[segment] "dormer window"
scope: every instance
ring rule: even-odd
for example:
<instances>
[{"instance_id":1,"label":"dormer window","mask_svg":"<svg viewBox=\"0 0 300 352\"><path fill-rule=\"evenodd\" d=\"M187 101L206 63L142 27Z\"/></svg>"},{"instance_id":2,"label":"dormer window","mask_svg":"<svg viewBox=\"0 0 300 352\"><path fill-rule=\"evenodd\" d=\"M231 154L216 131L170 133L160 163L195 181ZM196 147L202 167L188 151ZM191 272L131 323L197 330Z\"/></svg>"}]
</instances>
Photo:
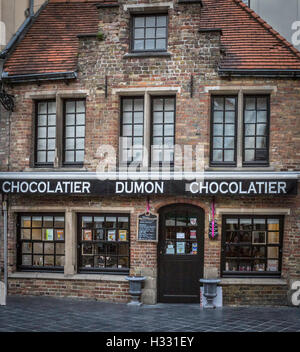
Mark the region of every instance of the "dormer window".
<instances>
[{"instance_id":1,"label":"dormer window","mask_svg":"<svg viewBox=\"0 0 300 352\"><path fill-rule=\"evenodd\" d=\"M159 51L167 51L167 14L162 14L156 15L152 14L150 15L134 15L132 18L132 52Z\"/></svg>"}]
</instances>

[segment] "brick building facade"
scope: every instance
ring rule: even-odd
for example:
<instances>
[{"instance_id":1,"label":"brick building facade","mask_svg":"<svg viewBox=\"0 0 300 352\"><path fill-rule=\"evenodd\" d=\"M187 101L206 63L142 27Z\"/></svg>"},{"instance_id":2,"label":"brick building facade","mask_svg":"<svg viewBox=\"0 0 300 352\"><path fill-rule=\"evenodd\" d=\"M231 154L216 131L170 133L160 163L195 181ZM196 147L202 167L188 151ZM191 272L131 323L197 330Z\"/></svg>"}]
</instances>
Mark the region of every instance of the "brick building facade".
<instances>
[{"instance_id":1,"label":"brick building facade","mask_svg":"<svg viewBox=\"0 0 300 352\"><path fill-rule=\"evenodd\" d=\"M7 58L2 77L7 92L14 96L15 108L13 112L1 111L0 146L2 200L8 200L8 234L9 294L69 296L120 302L129 300L127 274L147 276L142 298L144 303L169 302L194 302L199 300L199 278L216 272L221 278L224 304L286 305L292 282L300 278L300 199L299 195L300 147L299 89L300 53L239 0L167 1L50 1ZM202 147L204 163L204 181L184 192L179 181L166 179L163 192L127 192L117 193L114 181L99 181L95 174L103 156L98 149L102 144L114 147L120 159L119 138L126 136L147 145L155 144L156 138L181 146ZM146 211L148 203L152 214L159 214L157 241L139 241L137 219ZM91 195L73 188L63 193L56 182L91 182ZM217 222L219 236L209 237L209 225L214 218Z\"/></svg>"}]
</instances>

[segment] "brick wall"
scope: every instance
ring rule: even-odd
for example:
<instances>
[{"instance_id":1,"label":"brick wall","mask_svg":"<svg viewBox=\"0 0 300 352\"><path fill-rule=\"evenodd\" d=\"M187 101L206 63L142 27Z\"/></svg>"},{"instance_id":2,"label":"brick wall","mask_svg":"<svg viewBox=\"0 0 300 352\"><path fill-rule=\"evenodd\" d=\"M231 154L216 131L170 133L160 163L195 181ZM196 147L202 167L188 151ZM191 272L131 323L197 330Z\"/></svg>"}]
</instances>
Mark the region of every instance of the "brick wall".
<instances>
[{"instance_id":1,"label":"brick wall","mask_svg":"<svg viewBox=\"0 0 300 352\"><path fill-rule=\"evenodd\" d=\"M47 280L39 279L15 279L9 278L8 295L48 296L63 297L73 297L99 300L103 301L125 303L129 301L129 286L127 282L104 281L72 280L57 280L51 279Z\"/></svg>"},{"instance_id":2,"label":"brick wall","mask_svg":"<svg viewBox=\"0 0 300 352\"><path fill-rule=\"evenodd\" d=\"M288 288L287 286L267 285L269 286L259 285L222 285L223 293L223 304L226 306L245 306L249 305L260 306L284 306L288 304L287 300L287 296Z\"/></svg>"}]
</instances>

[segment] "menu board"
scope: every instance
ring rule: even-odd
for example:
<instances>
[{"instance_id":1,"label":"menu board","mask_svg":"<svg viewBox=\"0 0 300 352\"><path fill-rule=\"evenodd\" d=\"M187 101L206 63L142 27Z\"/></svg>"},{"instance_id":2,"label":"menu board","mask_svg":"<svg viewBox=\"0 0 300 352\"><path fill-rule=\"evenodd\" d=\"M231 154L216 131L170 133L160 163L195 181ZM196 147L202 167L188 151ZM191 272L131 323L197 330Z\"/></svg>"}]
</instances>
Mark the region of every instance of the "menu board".
<instances>
[{"instance_id":1,"label":"menu board","mask_svg":"<svg viewBox=\"0 0 300 352\"><path fill-rule=\"evenodd\" d=\"M138 240L141 241L152 241L157 242L158 238L158 217L157 215L149 214L140 214L138 218Z\"/></svg>"}]
</instances>

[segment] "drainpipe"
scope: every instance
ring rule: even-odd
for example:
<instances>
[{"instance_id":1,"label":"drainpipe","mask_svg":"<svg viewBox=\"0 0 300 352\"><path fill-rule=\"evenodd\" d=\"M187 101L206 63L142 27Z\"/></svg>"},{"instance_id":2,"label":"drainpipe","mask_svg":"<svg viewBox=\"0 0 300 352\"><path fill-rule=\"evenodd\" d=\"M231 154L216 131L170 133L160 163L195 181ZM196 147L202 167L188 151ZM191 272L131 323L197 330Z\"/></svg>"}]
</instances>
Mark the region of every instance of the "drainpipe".
<instances>
[{"instance_id":1,"label":"drainpipe","mask_svg":"<svg viewBox=\"0 0 300 352\"><path fill-rule=\"evenodd\" d=\"M4 221L3 234L4 239L3 243L4 259L4 283L0 282L0 305L4 306L6 305L7 297L8 274L8 248L7 227L7 198L3 198L2 204L3 212L3 223Z\"/></svg>"},{"instance_id":2,"label":"drainpipe","mask_svg":"<svg viewBox=\"0 0 300 352\"><path fill-rule=\"evenodd\" d=\"M34 0L30 0L29 11L30 11L29 14L30 12L30 17L33 17L34 15Z\"/></svg>"}]
</instances>

